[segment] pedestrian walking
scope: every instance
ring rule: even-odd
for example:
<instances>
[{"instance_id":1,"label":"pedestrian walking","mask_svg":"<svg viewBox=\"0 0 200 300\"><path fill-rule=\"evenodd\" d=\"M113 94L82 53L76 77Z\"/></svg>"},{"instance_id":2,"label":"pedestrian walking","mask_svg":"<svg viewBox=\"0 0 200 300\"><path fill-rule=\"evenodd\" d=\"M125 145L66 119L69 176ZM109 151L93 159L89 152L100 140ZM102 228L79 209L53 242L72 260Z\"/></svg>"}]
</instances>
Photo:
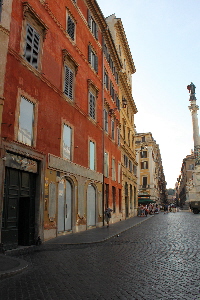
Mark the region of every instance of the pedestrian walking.
<instances>
[{"instance_id":1,"label":"pedestrian walking","mask_svg":"<svg viewBox=\"0 0 200 300\"><path fill-rule=\"evenodd\" d=\"M109 227L109 223L111 218L111 212L114 211L110 208L106 208L105 213L105 219L107 223L107 227Z\"/></svg>"},{"instance_id":2,"label":"pedestrian walking","mask_svg":"<svg viewBox=\"0 0 200 300\"><path fill-rule=\"evenodd\" d=\"M168 213L168 205L166 203L164 206L164 214L167 213Z\"/></svg>"}]
</instances>

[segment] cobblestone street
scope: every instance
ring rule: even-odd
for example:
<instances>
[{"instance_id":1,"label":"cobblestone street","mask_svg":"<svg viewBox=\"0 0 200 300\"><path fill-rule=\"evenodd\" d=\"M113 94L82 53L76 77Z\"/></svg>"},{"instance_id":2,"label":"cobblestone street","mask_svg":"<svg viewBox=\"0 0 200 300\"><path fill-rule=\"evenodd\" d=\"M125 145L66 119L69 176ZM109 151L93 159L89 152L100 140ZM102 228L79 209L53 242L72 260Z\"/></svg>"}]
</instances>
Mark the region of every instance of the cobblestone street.
<instances>
[{"instance_id":1,"label":"cobblestone street","mask_svg":"<svg viewBox=\"0 0 200 300\"><path fill-rule=\"evenodd\" d=\"M200 299L200 216L187 212L168 213L161 213L122 233L104 242L84 245L44 244L36 249L32 254L24 254L18 257L27 261L29 265L25 271L12 277L2 279L0 283L0 300L30 299L41 300L106 299L149 299L153 300L160 299L175 300Z\"/></svg>"}]
</instances>

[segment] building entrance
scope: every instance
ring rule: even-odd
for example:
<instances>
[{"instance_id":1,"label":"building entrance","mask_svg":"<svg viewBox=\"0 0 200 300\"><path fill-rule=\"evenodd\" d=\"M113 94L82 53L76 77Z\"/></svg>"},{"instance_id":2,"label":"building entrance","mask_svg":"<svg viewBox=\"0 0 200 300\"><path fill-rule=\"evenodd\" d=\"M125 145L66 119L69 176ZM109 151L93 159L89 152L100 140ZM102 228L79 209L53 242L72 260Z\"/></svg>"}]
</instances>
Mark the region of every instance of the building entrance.
<instances>
[{"instance_id":1,"label":"building entrance","mask_svg":"<svg viewBox=\"0 0 200 300\"><path fill-rule=\"evenodd\" d=\"M5 249L10 249L15 248L19 245L30 245L35 243L35 198L36 178L36 174L29 172L23 172L25 171L9 168L7 166L5 177L3 211L2 234L2 239L1 239Z\"/></svg>"}]
</instances>

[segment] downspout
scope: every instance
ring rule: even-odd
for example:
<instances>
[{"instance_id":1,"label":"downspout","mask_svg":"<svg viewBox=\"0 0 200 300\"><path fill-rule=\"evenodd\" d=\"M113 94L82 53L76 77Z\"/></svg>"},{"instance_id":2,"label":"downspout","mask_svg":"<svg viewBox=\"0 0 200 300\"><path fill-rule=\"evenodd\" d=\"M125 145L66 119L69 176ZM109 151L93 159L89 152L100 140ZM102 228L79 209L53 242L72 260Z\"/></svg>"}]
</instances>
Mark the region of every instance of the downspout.
<instances>
[{"instance_id":1,"label":"downspout","mask_svg":"<svg viewBox=\"0 0 200 300\"><path fill-rule=\"evenodd\" d=\"M102 206L103 212L102 210L103 216L103 227L105 224L104 208L105 202L105 194L104 177L104 162L105 164L104 157L104 153L105 149L104 148L105 144L104 139L104 37L102 34L102 126L102 156L103 160L102 169L103 178L102 195L102 200L103 208Z\"/></svg>"}]
</instances>

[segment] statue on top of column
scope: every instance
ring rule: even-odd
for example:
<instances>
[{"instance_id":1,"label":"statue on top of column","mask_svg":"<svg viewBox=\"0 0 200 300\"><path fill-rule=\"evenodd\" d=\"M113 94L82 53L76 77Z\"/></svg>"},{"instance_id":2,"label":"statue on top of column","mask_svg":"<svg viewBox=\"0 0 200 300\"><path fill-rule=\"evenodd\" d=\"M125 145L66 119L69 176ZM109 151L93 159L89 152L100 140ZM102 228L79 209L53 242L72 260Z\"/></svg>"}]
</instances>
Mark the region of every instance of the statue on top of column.
<instances>
[{"instance_id":1,"label":"statue on top of column","mask_svg":"<svg viewBox=\"0 0 200 300\"><path fill-rule=\"evenodd\" d=\"M188 91L189 89L190 94L195 94L195 90L196 86L191 82L191 84L187 86Z\"/></svg>"},{"instance_id":2,"label":"statue on top of column","mask_svg":"<svg viewBox=\"0 0 200 300\"><path fill-rule=\"evenodd\" d=\"M190 101L195 100L196 100L195 93L196 86L191 82L191 84L187 86L187 89L189 90L190 96L190 100L189 98Z\"/></svg>"}]
</instances>

